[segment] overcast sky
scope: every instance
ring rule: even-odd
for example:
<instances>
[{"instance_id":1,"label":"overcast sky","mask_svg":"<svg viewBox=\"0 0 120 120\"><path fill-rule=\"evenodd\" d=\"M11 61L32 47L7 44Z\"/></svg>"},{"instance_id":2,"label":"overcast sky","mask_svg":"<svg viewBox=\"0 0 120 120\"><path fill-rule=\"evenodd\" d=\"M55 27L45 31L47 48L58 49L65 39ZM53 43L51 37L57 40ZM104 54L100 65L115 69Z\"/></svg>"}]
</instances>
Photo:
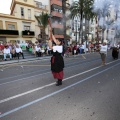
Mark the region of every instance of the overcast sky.
<instances>
[{"instance_id":1,"label":"overcast sky","mask_svg":"<svg viewBox=\"0 0 120 120\"><path fill-rule=\"evenodd\" d=\"M10 12L10 7L12 0L0 0L0 13L2 13L9 14Z\"/></svg>"}]
</instances>

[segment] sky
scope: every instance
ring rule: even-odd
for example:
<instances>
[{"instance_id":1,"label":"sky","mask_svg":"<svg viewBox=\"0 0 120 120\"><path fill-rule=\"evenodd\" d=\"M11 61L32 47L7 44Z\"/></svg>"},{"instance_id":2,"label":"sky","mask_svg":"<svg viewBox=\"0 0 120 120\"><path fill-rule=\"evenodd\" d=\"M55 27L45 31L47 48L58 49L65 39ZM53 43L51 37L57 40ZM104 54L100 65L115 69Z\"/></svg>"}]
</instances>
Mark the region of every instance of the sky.
<instances>
[{"instance_id":1,"label":"sky","mask_svg":"<svg viewBox=\"0 0 120 120\"><path fill-rule=\"evenodd\" d=\"M12 0L0 0L0 13L10 14L10 7Z\"/></svg>"}]
</instances>

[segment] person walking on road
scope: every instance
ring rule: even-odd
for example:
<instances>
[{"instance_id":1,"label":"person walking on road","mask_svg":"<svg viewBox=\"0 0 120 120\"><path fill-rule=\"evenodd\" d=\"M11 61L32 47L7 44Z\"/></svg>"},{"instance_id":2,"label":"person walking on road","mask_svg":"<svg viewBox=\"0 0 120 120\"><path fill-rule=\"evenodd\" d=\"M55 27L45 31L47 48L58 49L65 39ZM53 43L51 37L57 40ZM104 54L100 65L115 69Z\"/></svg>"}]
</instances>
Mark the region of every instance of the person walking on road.
<instances>
[{"instance_id":1,"label":"person walking on road","mask_svg":"<svg viewBox=\"0 0 120 120\"><path fill-rule=\"evenodd\" d=\"M119 51L119 46L115 45L112 49L112 55L113 59L118 59Z\"/></svg>"},{"instance_id":2,"label":"person walking on road","mask_svg":"<svg viewBox=\"0 0 120 120\"><path fill-rule=\"evenodd\" d=\"M105 65L107 53L107 46L105 42L101 45L100 46L100 53L102 61L102 65Z\"/></svg>"},{"instance_id":3,"label":"person walking on road","mask_svg":"<svg viewBox=\"0 0 120 120\"><path fill-rule=\"evenodd\" d=\"M62 85L62 82L64 74L63 70L64 68L64 61L62 55L63 50L62 41L58 39L55 38L53 34L52 33L52 38L54 42L56 45L54 46L53 47L52 42L53 41L49 40L49 46L52 51L53 49L53 56L51 58L51 70L54 78L57 79L58 79L56 83L56 86L58 86Z\"/></svg>"}]
</instances>

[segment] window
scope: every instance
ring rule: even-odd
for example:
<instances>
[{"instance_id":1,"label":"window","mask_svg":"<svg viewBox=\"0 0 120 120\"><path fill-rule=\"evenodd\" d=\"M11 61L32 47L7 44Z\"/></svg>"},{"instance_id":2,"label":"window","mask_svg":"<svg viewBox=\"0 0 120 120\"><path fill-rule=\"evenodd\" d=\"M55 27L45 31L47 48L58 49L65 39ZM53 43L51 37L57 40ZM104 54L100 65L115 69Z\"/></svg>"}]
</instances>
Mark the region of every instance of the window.
<instances>
[{"instance_id":1,"label":"window","mask_svg":"<svg viewBox=\"0 0 120 120\"><path fill-rule=\"evenodd\" d=\"M91 32L95 30L94 29L92 26L90 29Z\"/></svg>"},{"instance_id":2,"label":"window","mask_svg":"<svg viewBox=\"0 0 120 120\"><path fill-rule=\"evenodd\" d=\"M21 7L21 16L24 17L24 8Z\"/></svg>"},{"instance_id":3,"label":"window","mask_svg":"<svg viewBox=\"0 0 120 120\"><path fill-rule=\"evenodd\" d=\"M41 2L37 2L36 5L38 8L42 8L42 3Z\"/></svg>"},{"instance_id":4,"label":"window","mask_svg":"<svg viewBox=\"0 0 120 120\"><path fill-rule=\"evenodd\" d=\"M31 9L28 9L28 19L31 19Z\"/></svg>"},{"instance_id":5,"label":"window","mask_svg":"<svg viewBox=\"0 0 120 120\"><path fill-rule=\"evenodd\" d=\"M8 30L15 30L15 25L9 24L8 25Z\"/></svg>"},{"instance_id":6,"label":"window","mask_svg":"<svg viewBox=\"0 0 120 120\"><path fill-rule=\"evenodd\" d=\"M3 29L3 24L1 20L0 23L0 29Z\"/></svg>"},{"instance_id":7,"label":"window","mask_svg":"<svg viewBox=\"0 0 120 120\"><path fill-rule=\"evenodd\" d=\"M24 29L25 30L31 31L30 30L30 26L26 26L25 24Z\"/></svg>"}]
</instances>

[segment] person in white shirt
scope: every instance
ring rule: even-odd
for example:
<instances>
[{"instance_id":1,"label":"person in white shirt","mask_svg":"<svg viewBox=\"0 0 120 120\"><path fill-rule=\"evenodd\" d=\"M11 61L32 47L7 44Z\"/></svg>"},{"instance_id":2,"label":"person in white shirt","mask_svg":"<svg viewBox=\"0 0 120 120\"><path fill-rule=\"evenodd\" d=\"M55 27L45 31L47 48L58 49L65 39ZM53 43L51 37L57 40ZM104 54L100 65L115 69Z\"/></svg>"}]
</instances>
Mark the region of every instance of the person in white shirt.
<instances>
[{"instance_id":1,"label":"person in white shirt","mask_svg":"<svg viewBox=\"0 0 120 120\"><path fill-rule=\"evenodd\" d=\"M50 48L49 47L48 45L47 47L48 55L51 55L52 52Z\"/></svg>"},{"instance_id":2,"label":"person in white shirt","mask_svg":"<svg viewBox=\"0 0 120 120\"><path fill-rule=\"evenodd\" d=\"M24 55L21 48L17 45L16 48L16 55L18 58L19 60L19 55L21 54L24 60Z\"/></svg>"},{"instance_id":3,"label":"person in white shirt","mask_svg":"<svg viewBox=\"0 0 120 120\"><path fill-rule=\"evenodd\" d=\"M41 49L39 45L36 45L35 47L36 55L39 57L41 57Z\"/></svg>"},{"instance_id":4,"label":"person in white shirt","mask_svg":"<svg viewBox=\"0 0 120 120\"><path fill-rule=\"evenodd\" d=\"M108 50L106 43L104 42L100 47L100 53L102 61L102 65L105 65L106 58L107 52L107 48Z\"/></svg>"},{"instance_id":5,"label":"person in white shirt","mask_svg":"<svg viewBox=\"0 0 120 120\"><path fill-rule=\"evenodd\" d=\"M4 58L5 62L7 60L6 57L8 54L9 56L11 61L12 57L12 54L11 56L10 50L8 46L5 46L3 53L4 53Z\"/></svg>"}]
</instances>

